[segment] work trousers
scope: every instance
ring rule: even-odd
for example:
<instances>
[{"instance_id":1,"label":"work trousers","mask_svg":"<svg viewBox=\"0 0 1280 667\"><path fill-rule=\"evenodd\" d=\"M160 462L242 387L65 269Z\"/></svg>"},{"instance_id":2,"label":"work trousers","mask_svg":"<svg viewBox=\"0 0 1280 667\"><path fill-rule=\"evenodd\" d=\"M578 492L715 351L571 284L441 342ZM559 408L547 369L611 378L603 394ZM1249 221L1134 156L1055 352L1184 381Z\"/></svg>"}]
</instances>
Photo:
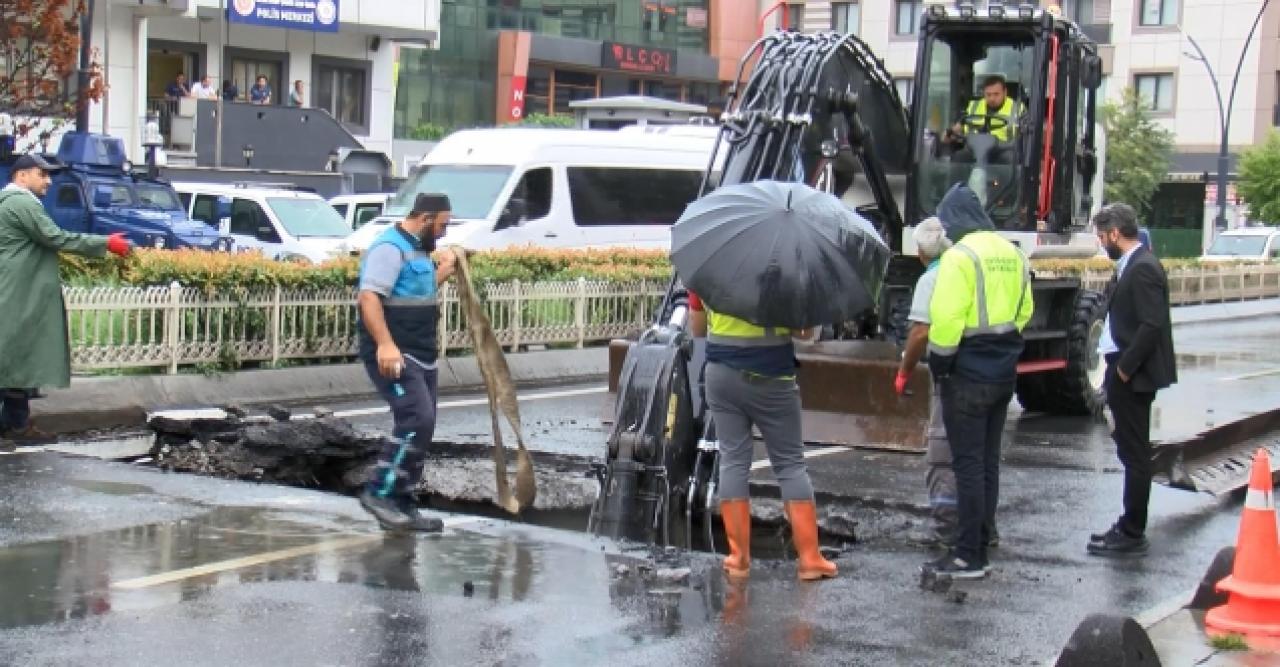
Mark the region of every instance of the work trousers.
<instances>
[{"instance_id":1,"label":"work trousers","mask_svg":"<svg viewBox=\"0 0 1280 667\"><path fill-rule=\"evenodd\" d=\"M925 459L927 465L925 481L934 535L938 541L948 545L954 544L958 528L958 507L956 479L952 464L951 450L943 420L941 388L934 382L929 415ZM996 524L992 523L986 527L989 537L994 538L998 536Z\"/></svg>"},{"instance_id":2,"label":"work trousers","mask_svg":"<svg viewBox=\"0 0 1280 667\"><path fill-rule=\"evenodd\" d=\"M999 464L1002 434L1008 407L1014 391L1014 383L980 383L953 376L940 383L942 390L943 416L953 459L952 465L957 484L958 536L955 546L955 555L971 564L985 564L987 544L994 521L999 492Z\"/></svg>"},{"instance_id":3,"label":"work trousers","mask_svg":"<svg viewBox=\"0 0 1280 667\"><path fill-rule=\"evenodd\" d=\"M1108 355L1108 365L1105 381L1106 401L1114 419L1112 438L1116 445L1118 457L1125 469L1123 502L1124 512L1120 522L1121 529L1132 537L1139 537L1145 534L1148 516L1148 508L1153 475L1152 450L1150 439L1151 407L1156 396L1155 392L1135 392L1130 383L1119 381L1114 360L1117 355Z\"/></svg>"},{"instance_id":4,"label":"work trousers","mask_svg":"<svg viewBox=\"0 0 1280 667\"><path fill-rule=\"evenodd\" d=\"M720 451L719 476L719 495L722 500L749 499L749 478L753 457L753 425L759 430L764 440L771 466L780 487L783 500L813 500L813 491L804 458L799 390L794 380L756 377L719 363L707 363L705 373L707 405L715 424Z\"/></svg>"},{"instance_id":5,"label":"work trousers","mask_svg":"<svg viewBox=\"0 0 1280 667\"><path fill-rule=\"evenodd\" d=\"M406 497L411 495L420 482L424 471L424 460L434 433L437 409L437 371L426 369L407 359L399 379L388 379L381 375L376 362L365 362L366 370L377 391L390 406L394 422L393 437L385 443L368 481L368 490L379 497Z\"/></svg>"},{"instance_id":6,"label":"work trousers","mask_svg":"<svg viewBox=\"0 0 1280 667\"><path fill-rule=\"evenodd\" d=\"M30 392L25 389L2 389L0 393L0 432L7 431L20 431L26 429L29 424L30 414L30 408L29 404Z\"/></svg>"}]
</instances>

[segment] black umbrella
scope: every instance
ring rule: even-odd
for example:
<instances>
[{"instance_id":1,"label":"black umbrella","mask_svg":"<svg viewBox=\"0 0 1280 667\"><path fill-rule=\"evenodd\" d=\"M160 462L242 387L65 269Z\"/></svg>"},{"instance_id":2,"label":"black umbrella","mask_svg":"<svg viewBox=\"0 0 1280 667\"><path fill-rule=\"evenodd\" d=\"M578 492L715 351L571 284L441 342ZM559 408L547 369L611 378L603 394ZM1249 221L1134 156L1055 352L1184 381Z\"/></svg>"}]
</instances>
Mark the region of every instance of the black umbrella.
<instances>
[{"instance_id":1,"label":"black umbrella","mask_svg":"<svg viewBox=\"0 0 1280 667\"><path fill-rule=\"evenodd\" d=\"M837 198L799 183L758 181L723 187L690 204L672 229L672 262L685 285L697 293L711 309L764 326L800 328L845 322L874 305L892 253L869 223Z\"/></svg>"}]
</instances>

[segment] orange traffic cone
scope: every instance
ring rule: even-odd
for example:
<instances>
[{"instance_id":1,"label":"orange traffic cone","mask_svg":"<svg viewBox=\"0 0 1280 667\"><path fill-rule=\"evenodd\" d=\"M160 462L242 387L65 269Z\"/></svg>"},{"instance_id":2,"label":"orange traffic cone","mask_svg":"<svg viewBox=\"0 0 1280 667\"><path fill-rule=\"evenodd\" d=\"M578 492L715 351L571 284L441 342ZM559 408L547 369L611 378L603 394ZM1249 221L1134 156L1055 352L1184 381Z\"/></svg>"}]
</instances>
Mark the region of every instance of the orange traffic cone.
<instances>
[{"instance_id":1,"label":"orange traffic cone","mask_svg":"<svg viewBox=\"0 0 1280 667\"><path fill-rule=\"evenodd\" d=\"M1260 449L1255 455L1239 532L1232 574L1218 583L1217 590L1229 593L1227 604L1209 610L1205 618L1206 629L1214 634L1232 633L1265 637L1280 637L1280 542L1277 535L1277 522L1272 485L1272 470L1269 456L1265 450Z\"/></svg>"}]
</instances>

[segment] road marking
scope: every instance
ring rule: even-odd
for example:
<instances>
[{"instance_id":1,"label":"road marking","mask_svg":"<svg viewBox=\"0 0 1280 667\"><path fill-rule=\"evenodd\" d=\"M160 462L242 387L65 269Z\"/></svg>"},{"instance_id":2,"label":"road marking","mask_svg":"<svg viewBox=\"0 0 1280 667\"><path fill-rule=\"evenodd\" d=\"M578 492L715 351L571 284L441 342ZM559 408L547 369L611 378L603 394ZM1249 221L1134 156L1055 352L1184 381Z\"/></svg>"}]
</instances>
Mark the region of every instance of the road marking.
<instances>
[{"instance_id":1,"label":"road marking","mask_svg":"<svg viewBox=\"0 0 1280 667\"><path fill-rule=\"evenodd\" d=\"M110 587L121 590L136 590L227 571L242 569L273 562L324 552L336 551L374 543L383 540L383 533L376 533L353 536L268 552L191 567L143 577L115 582ZM442 520L446 527L453 527L479 521L481 517L449 517Z\"/></svg>"},{"instance_id":2,"label":"road marking","mask_svg":"<svg viewBox=\"0 0 1280 667\"><path fill-rule=\"evenodd\" d=\"M841 446L831 446L820 449L812 449L804 451L804 459L814 458L831 454L850 451L850 448ZM771 467L771 462L768 458L754 461L749 470L754 471Z\"/></svg>"},{"instance_id":3,"label":"road marking","mask_svg":"<svg viewBox=\"0 0 1280 667\"><path fill-rule=\"evenodd\" d=\"M1235 376L1219 378L1218 381L1225 382L1245 380L1280 374L1280 368L1274 368Z\"/></svg>"}]
</instances>

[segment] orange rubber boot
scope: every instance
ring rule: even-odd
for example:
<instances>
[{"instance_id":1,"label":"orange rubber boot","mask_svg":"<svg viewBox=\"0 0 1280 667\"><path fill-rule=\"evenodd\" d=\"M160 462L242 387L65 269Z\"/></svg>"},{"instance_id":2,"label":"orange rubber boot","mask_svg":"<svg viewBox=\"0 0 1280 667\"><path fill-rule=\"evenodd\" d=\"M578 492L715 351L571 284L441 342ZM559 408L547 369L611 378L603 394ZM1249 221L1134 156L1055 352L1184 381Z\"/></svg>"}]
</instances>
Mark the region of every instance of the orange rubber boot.
<instances>
[{"instance_id":1,"label":"orange rubber boot","mask_svg":"<svg viewBox=\"0 0 1280 667\"><path fill-rule=\"evenodd\" d=\"M730 554L723 560L723 568L729 577L745 577L749 575L750 557L749 553L751 524L750 505L749 499L732 499L720 502L721 514Z\"/></svg>"},{"instance_id":2,"label":"orange rubber boot","mask_svg":"<svg viewBox=\"0 0 1280 667\"><path fill-rule=\"evenodd\" d=\"M836 577L838 571L837 566L823 557L819 549L818 530L816 518L816 507L813 500L804 501L786 501L785 506L786 514L791 525L792 535L798 558L798 579L803 580L813 580Z\"/></svg>"}]
</instances>

